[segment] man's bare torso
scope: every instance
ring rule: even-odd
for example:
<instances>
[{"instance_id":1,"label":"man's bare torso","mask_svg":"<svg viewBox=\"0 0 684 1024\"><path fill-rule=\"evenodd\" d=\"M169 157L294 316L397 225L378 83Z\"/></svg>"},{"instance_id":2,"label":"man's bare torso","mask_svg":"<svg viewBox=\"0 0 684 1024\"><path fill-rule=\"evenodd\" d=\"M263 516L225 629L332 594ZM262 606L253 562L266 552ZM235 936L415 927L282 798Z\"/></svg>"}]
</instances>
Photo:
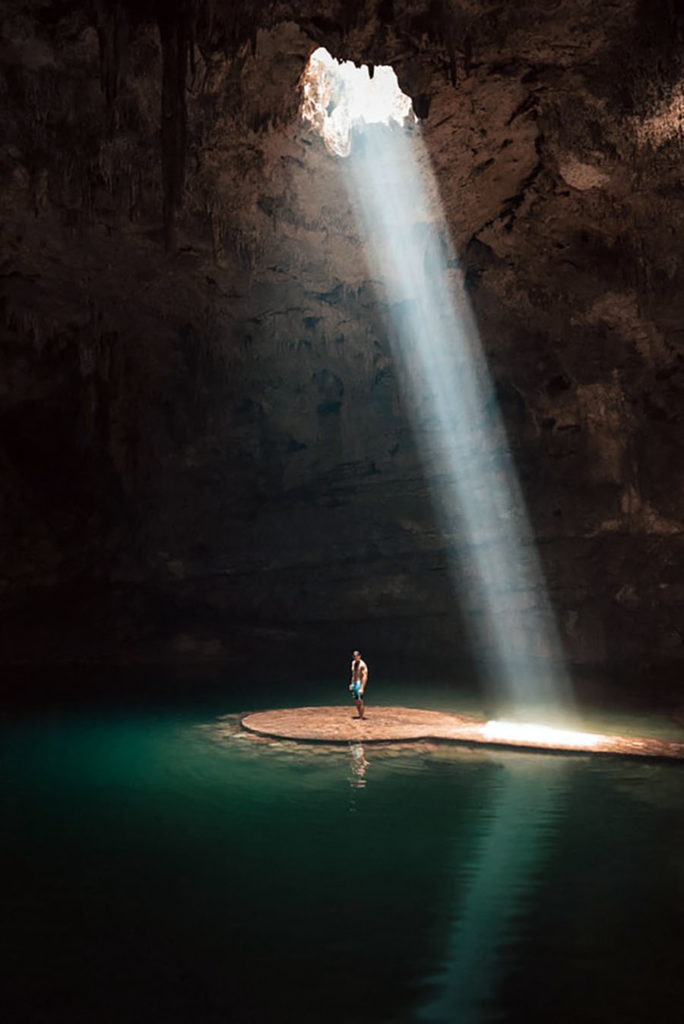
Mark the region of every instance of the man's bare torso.
<instances>
[{"instance_id":1,"label":"man's bare torso","mask_svg":"<svg viewBox=\"0 0 684 1024\"><path fill-rule=\"evenodd\" d=\"M351 667L351 679L352 683L360 682L364 686L368 677L368 669L366 663L361 659L357 660L352 660Z\"/></svg>"}]
</instances>

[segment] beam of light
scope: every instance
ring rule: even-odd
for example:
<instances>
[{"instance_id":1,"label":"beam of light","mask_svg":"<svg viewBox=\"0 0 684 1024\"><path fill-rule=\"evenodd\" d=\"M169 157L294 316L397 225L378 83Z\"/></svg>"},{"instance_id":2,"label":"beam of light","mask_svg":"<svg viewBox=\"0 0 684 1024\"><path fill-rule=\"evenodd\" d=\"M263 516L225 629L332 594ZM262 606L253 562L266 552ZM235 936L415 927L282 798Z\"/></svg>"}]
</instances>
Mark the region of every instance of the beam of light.
<instances>
[{"instance_id":1,"label":"beam of light","mask_svg":"<svg viewBox=\"0 0 684 1024\"><path fill-rule=\"evenodd\" d=\"M520 931L519 918L533 905L535 880L540 877L541 864L551 844L564 803L567 760L539 764L527 759L509 764L488 812L483 812L484 828L479 837L476 854L468 859L465 870L469 872L454 894L453 924L441 969L432 980L432 995L415 1015L417 1020L434 1022L457 1021L461 1024L473 1024L496 1017L489 1014L495 1003L497 986L507 966Z\"/></svg>"},{"instance_id":2,"label":"beam of light","mask_svg":"<svg viewBox=\"0 0 684 1024\"><path fill-rule=\"evenodd\" d=\"M501 695L519 709L542 705L560 708L570 701L561 648L498 405L450 241L449 232L428 156L417 125L399 126L393 118L382 124L353 126L354 118L348 114L353 142L349 158L340 164L358 217L371 271L377 278L379 298L385 305L395 364L445 542L456 591L473 629L476 653L487 659ZM333 75L335 62L325 68L326 81Z\"/></svg>"}]
</instances>

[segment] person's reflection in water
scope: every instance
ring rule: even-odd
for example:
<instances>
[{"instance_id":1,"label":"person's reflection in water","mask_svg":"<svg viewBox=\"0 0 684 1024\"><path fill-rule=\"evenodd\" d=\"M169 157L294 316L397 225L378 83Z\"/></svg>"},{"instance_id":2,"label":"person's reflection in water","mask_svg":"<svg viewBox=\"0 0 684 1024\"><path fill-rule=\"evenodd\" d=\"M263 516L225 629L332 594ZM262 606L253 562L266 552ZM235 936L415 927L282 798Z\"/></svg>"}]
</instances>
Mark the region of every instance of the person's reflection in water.
<instances>
[{"instance_id":1,"label":"person's reflection in water","mask_svg":"<svg viewBox=\"0 0 684 1024\"><path fill-rule=\"evenodd\" d=\"M366 759L364 748L360 743L350 743L351 759L351 770L349 781L352 791L366 787L366 771L370 762ZM356 805L353 796L350 805L350 811L356 811Z\"/></svg>"}]
</instances>

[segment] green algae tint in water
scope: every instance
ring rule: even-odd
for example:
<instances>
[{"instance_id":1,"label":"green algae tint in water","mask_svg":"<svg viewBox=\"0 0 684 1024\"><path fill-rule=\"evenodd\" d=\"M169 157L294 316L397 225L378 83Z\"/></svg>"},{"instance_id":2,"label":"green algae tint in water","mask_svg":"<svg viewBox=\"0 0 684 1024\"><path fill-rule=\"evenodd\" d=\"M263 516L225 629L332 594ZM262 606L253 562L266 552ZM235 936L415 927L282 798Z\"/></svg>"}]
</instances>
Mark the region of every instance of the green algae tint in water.
<instances>
[{"instance_id":1,"label":"green algae tint in water","mask_svg":"<svg viewBox=\"0 0 684 1024\"><path fill-rule=\"evenodd\" d=\"M684 881L684 771L678 765L429 747L308 747L264 742L232 731L231 724L194 715L108 714L17 721L4 727L3 807L6 926L4 1019L9 1021L234 1022L253 1021L611 1022L681 1021L681 936Z\"/></svg>"}]
</instances>

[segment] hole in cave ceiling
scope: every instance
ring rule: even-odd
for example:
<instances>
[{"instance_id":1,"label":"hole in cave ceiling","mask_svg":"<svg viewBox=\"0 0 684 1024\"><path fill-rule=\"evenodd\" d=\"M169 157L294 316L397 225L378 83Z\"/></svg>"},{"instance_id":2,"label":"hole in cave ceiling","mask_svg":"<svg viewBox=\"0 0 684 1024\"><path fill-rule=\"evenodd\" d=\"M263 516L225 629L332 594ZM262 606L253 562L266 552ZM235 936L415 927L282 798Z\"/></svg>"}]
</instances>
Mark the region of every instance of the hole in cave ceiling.
<instances>
[{"instance_id":1,"label":"hole in cave ceiling","mask_svg":"<svg viewBox=\"0 0 684 1024\"><path fill-rule=\"evenodd\" d=\"M355 126L363 124L397 124L401 126L416 121L411 99L401 91L393 68L386 66L375 66L372 78L366 65L358 67L351 61L337 61L325 48L321 47L312 53L302 77L302 100L300 111L303 118L323 139L330 153L344 158L350 154L352 130Z\"/></svg>"}]
</instances>

